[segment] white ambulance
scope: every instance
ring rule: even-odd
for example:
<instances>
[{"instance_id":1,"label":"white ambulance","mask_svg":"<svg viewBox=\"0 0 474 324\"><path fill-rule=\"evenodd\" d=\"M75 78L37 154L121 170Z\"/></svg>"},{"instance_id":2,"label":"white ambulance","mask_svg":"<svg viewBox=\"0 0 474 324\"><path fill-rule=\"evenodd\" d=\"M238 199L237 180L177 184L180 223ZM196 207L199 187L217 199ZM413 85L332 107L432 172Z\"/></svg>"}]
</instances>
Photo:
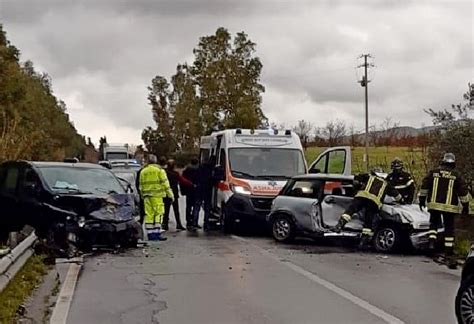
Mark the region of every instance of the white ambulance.
<instances>
[{"instance_id":1,"label":"white ambulance","mask_svg":"<svg viewBox=\"0 0 474 324\"><path fill-rule=\"evenodd\" d=\"M257 221L264 222L271 208L272 202L289 179L294 176L306 173L307 167L302 146L298 135L290 130L282 131L272 130L229 129L215 132L210 135L201 138L200 153L201 162L208 160L211 155L215 157L215 173L218 183L214 188L212 206L212 221L219 223L226 232L233 230L235 223L242 223L253 224Z\"/></svg>"}]
</instances>

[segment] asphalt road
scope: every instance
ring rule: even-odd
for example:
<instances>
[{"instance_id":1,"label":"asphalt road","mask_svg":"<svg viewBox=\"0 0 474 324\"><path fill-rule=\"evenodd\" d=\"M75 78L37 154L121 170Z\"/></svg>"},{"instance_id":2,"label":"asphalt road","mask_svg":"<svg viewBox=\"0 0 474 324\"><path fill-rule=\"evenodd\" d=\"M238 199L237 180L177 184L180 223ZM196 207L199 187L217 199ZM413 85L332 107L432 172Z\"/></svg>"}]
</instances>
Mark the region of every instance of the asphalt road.
<instances>
[{"instance_id":1,"label":"asphalt road","mask_svg":"<svg viewBox=\"0 0 474 324\"><path fill-rule=\"evenodd\" d=\"M69 313L68 324L89 323L332 323L454 323L454 297L459 283L459 272L446 269L421 256L386 256L373 253L362 253L352 248L301 240L291 245L276 245L271 238L227 236L217 233L170 233L168 241L153 244L145 250L131 250L121 254L104 254L86 258Z\"/></svg>"}]
</instances>

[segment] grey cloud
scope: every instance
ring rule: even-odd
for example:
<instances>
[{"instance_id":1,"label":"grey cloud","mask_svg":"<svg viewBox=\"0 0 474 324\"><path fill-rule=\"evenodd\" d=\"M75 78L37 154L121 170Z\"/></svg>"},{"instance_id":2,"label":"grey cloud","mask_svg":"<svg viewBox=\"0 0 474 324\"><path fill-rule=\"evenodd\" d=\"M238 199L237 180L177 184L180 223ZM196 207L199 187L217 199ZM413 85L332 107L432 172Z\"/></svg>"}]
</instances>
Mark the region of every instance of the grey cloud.
<instances>
[{"instance_id":1,"label":"grey cloud","mask_svg":"<svg viewBox=\"0 0 474 324\"><path fill-rule=\"evenodd\" d=\"M177 63L189 60L200 36L211 34L220 26L226 26L233 33L244 30L257 45L257 53L264 65L262 80L267 89L263 106L266 113L278 122L295 122L299 119L309 119L319 125L332 118L347 119L348 123L363 125L363 89L357 84L355 69L357 55L369 51L375 56L376 74L369 88L372 121L376 122L389 115L407 125L416 125L430 121L421 109L443 107L459 100L466 84L473 75L473 49L472 32L465 28L473 22L471 1L441 2L360 0L356 1L224 1L220 0L202 1L109 0L105 1L21 0L0 0L0 16L10 39L23 51L22 60L30 59L52 76L55 91L61 98L70 98L69 108L79 130L87 134L98 134L98 121L105 122L104 131L115 132L118 139L136 132L131 141L138 141L142 128L153 123L146 99L146 87L155 75L171 76ZM88 122L95 115L95 123Z\"/></svg>"}]
</instances>

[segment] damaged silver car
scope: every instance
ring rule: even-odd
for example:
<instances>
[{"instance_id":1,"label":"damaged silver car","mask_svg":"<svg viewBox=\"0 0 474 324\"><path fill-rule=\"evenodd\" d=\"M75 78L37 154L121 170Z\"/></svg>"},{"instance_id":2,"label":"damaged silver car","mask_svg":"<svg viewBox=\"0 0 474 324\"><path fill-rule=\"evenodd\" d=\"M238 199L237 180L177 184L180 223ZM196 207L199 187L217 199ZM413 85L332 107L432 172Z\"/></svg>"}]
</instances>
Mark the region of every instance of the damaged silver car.
<instances>
[{"instance_id":1,"label":"damaged silver car","mask_svg":"<svg viewBox=\"0 0 474 324\"><path fill-rule=\"evenodd\" d=\"M137 221L138 213L133 197L110 171L98 165L83 163L69 163L16 161L0 164L0 204L2 211L0 223L2 230L14 230L25 225L30 225L35 228L37 236L44 241L55 254L68 257L76 254L80 251L88 251L96 247L116 248L136 246L138 241L143 235L140 223Z\"/></svg>"},{"instance_id":2,"label":"damaged silver car","mask_svg":"<svg viewBox=\"0 0 474 324\"><path fill-rule=\"evenodd\" d=\"M336 233L331 230L337 223L344 211L351 203L355 194L353 183L353 176L332 174L310 174L292 178L273 202L271 212L267 217L267 221L271 224L272 234L275 240L285 242L292 240L296 236L317 237L358 238L362 230L363 214L355 216L352 221L347 224L341 233ZM374 248L378 251L385 252L394 252L409 242L414 248L422 248L428 244L429 213L420 211L417 205L401 205L393 203L387 200L380 211L378 222L373 241Z\"/></svg>"}]
</instances>

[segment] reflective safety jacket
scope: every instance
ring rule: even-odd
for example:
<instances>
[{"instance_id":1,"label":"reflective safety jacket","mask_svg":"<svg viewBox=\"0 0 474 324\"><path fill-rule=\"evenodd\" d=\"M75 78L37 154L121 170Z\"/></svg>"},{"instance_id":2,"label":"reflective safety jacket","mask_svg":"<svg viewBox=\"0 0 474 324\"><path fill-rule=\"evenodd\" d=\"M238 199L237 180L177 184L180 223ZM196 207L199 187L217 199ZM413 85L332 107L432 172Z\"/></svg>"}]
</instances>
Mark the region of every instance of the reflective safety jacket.
<instances>
[{"instance_id":1,"label":"reflective safety jacket","mask_svg":"<svg viewBox=\"0 0 474 324\"><path fill-rule=\"evenodd\" d=\"M148 197L165 198L163 197L174 198L173 193L168 180L165 170L159 166L154 164L146 165L140 172L139 177L139 191L142 198Z\"/></svg>"},{"instance_id":2,"label":"reflective safety jacket","mask_svg":"<svg viewBox=\"0 0 474 324\"><path fill-rule=\"evenodd\" d=\"M412 203L414 199L415 191L415 183L411 175L406 172L403 171L399 172L393 172L388 175L386 179L389 183L391 185L400 193L406 203Z\"/></svg>"},{"instance_id":3,"label":"reflective safety jacket","mask_svg":"<svg viewBox=\"0 0 474 324\"><path fill-rule=\"evenodd\" d=\"M360 197L368 199L372 201L380 208L386 195L392 196L399 202L402 198L399 192L393 187L384 179L378 176L370 175L367 180L365 184L361 190L357 192L356 197Z\"/></svg>"},{"instance_id":4,"label":"reflective safety jacket","mask_svg":"<svg viewBox=\"0 0 474 324\"><path fill-rule=\"evenodd\" d=\"M427 176L423 180L420 193L420 197L428 197L427 204L428 210L434 210L453 213L460 213L461 209L461 204L469 204L469 193L467 185L465 181L457 171L442 165L440 168L430 171Z\"/></svg>"}]
</instances>

